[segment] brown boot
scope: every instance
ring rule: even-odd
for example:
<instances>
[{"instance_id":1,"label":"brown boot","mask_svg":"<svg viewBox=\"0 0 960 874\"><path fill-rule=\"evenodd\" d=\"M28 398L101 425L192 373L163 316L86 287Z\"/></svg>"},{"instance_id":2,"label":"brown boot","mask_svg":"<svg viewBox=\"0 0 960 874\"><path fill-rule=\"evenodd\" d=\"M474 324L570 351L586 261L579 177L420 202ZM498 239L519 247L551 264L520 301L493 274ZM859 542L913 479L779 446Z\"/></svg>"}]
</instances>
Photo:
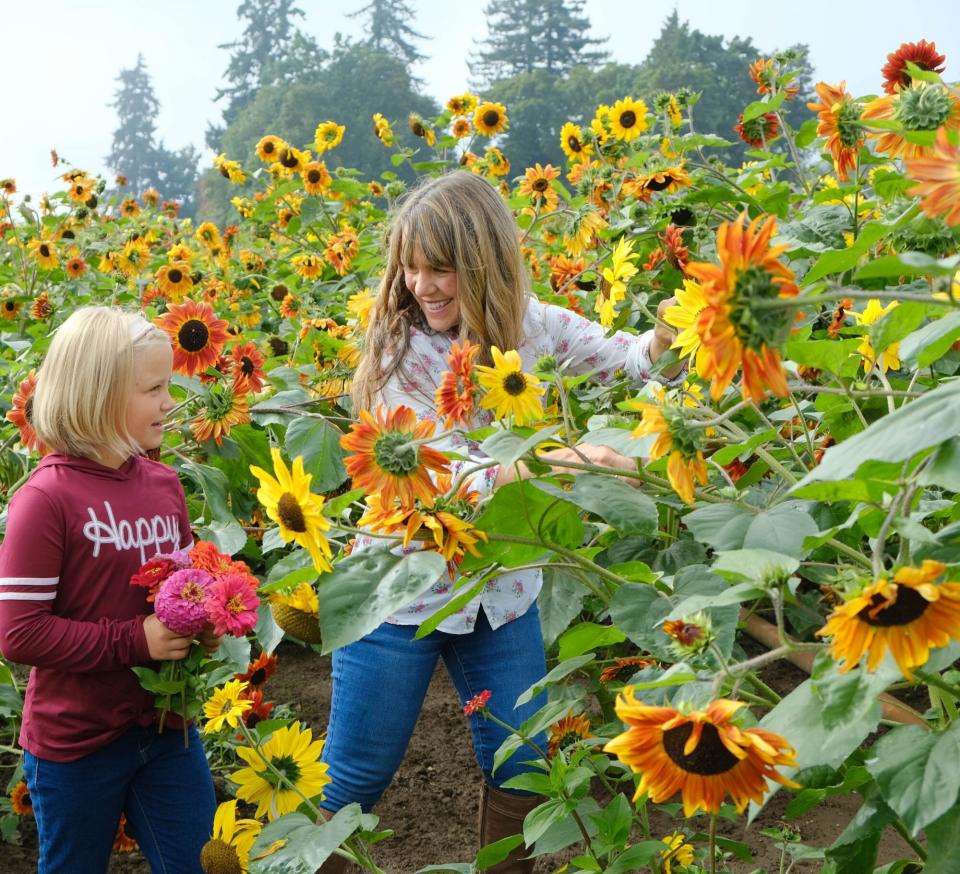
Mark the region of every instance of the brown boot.
<instances>
[{"instance_id":1,"label":"brown boot","mask_svg":"<svg viewBox=\"0 0 960 874\"><path fill-rule=\"evenodd\" d=\"M544 800L539 796L522 796L511 794L495 789L484 781L481 791L479 828L481 847L515 834L522 834L524 817ZM491 874L533 874L535 860L523 858L528 854L526 849L522 843L502 862L486 870Z\"/></svg>"}]
</instances>

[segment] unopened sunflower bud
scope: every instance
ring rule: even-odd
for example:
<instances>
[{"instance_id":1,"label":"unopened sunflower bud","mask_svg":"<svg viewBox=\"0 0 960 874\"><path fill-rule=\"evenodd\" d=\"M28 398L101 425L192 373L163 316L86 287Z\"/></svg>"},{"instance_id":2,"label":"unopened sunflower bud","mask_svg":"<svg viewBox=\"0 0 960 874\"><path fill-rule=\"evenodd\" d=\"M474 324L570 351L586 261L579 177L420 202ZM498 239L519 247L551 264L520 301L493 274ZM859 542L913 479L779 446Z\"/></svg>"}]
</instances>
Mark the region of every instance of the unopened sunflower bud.
<instances>
[{"instance_id":1,"label":"unopened sunflower bud","mask_svg":"<svg viewBox=\"0 0 960 874\"><path fill-rule=\"evenodd\" d=\"M551 355L544 355L539 358L534 368L536 372L547 374L555 372L558 368L558 362L555 356Z\"/></svg>"},{"instance_id":2,"label":"unopened sunflower bud","mask_svg":"<svg viewBox=\"0 0 960 874\"><path fill-rule=\"evenodd\" d=\"M707 613L699 612L693 615L674 620L665 621L660 629L672 639L671 649L680 659L703 653L715 637L712 627L712 623Z\"/></svg>"}]
</instances>

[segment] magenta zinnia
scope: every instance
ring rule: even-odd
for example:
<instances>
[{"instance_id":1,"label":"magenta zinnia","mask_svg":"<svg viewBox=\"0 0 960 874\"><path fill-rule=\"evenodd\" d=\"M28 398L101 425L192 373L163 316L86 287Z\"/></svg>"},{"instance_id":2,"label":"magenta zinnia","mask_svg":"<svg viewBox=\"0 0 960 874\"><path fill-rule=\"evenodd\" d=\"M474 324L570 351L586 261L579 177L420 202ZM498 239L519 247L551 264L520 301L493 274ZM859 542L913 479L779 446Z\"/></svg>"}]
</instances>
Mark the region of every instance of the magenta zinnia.
<instances>
[{"instance_id":1,"label":"magenta zinnia","mask_svg":"<svg viewBox=\"0 0 960 874\"><path fill-rule=\"evenodd\" d=\"M214 580L209 589L208 611L210 620L214 626L214 632L218 635L228 634L237 637L242 637L254 629L258 619L259 598L256 593L256 581L246 575L238 573L229 573Z\"/></svg>"},{"instance_id":2,"label":"magenta zinnia","mask_svg":"<svg viewBox=\"0 0 960 874\"><path fill-rule=\"evenodd\" d=\"M205 571L193 568L188 568L171 574L161 585L157 593L155 603L155 611L158 618L166 627L177 634L192 635L200 633L206 626L209 621L206 604L208 592L214 579Z\"/></svg>"}]
</instances>

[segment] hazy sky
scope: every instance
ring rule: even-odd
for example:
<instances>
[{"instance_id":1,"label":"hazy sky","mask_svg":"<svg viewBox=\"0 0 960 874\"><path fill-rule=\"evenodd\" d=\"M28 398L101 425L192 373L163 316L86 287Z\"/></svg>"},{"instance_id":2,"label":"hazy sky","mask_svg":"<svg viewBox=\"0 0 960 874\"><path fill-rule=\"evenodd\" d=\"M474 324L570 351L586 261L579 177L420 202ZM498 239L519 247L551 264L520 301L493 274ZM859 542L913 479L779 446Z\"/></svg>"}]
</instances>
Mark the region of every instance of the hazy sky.
<instances>
[{"instance_id":1,"label":"hazy sky","mask_svg":"<svg viewBox=\"0 0 960 874\"><path fill-rule=\"evenodd\" d=\"M106 172L104 162L117 122L112 103L118 70L134 66L138 52L143 54L159 103L158 132L168 148L177 149L191 142L211 158L203 143L207 121L219 119L221 106L212 102L228 61L228 52L216 46L236 39L241 29L235 17L240 0L80 0L47 0L38 4L0 0L4 68L0 118L0 178L15 177L20 193L55 189L57 174L50 168L49 149L55 148L74 165L95 172ZM749 37L765 53L799 42L808 43L817 77L833 84L844 78L853 94L878 93L885 56L903 41L932 40L947 57L946 77L960 80L960 13L943 0L872 0L804 0L794 3L753 0L585 0L594 36L606 37L613 61L640 63L673 8L694 28L709 34ZM415 68L428 93L441 101L467 87L467 54L486 33L483 1L408 0L417 13L413 28L432 38L420 47L430 57ZM335 32L360 36L361 22L344 14L363 7L368 0L298 0L307 17L299 25L324 47L331 47ZM383 113L392 119L405 116L407 107L384 104Z\"/></svg>"}]
</instances>

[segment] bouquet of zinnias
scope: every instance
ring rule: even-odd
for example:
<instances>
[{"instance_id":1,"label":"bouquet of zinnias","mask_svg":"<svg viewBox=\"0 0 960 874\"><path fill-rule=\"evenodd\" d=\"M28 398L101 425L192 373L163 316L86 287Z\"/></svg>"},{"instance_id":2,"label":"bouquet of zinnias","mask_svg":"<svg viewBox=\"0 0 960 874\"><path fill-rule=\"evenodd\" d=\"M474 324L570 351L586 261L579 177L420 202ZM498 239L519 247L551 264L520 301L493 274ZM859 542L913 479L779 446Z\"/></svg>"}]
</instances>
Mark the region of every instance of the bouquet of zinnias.
<instances>
[{"instance_id":1,"label":"bouquet of zinnias","mask_svg":"<svg viewBox=\"0 0 960 874\"><path fill-rule=\"evenodd\" d=\"M221 553L210 542L198 541L189 552L180 551L156 556L141 567L131 579L131 584L146 587L156 615L160 622L176 634L195 636L210 631L216 636L229 635L242 638L252 631L257 623L260 601L257 591L259 583L246 564ZM185 660L163 662L159 672L143 667L134 668L143 687L157 696L157 706L161 713L160 725L161 731L167 711L177 713L183 720L185 739L187 722L199 713L206 696L205 675L211 667L203 646L195 642Z\"/></svg>"}]
</instances>

